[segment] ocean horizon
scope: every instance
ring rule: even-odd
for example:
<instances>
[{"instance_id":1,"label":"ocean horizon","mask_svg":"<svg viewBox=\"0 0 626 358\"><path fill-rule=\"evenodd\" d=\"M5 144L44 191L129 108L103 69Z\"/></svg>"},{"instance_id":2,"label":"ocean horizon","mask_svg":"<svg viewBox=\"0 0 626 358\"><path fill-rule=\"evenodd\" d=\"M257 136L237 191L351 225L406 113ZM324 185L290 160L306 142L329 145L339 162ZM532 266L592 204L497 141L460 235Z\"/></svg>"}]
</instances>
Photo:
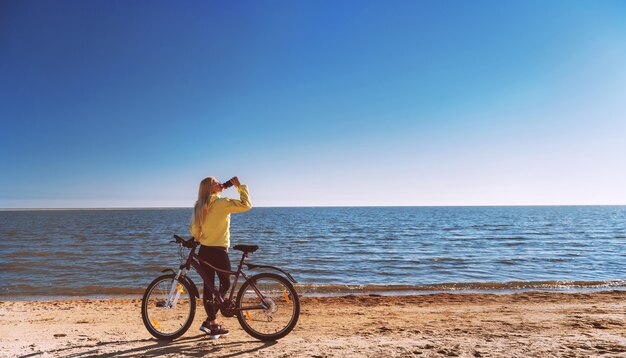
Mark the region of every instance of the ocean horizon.
<instances>
[{"instance_id":1,"label":"ocean horizon","mask_svg":"<svg viewBox=\"0 0 626 358\"><path fill-rule=\"evenodd\" d=\"M264 206L254 205L254 208L439 208L490 207L574 207L626 207L626 204L517 204L505 205L489 204L481 205L477 204L475 205L305 205L283 206ZM75 210L146 210L169 209L189 209L193 206L135 206L123 207L118 207L6 207L4 208L0 207L0 211L32 211Z\"/></svg>"}]
</instances>

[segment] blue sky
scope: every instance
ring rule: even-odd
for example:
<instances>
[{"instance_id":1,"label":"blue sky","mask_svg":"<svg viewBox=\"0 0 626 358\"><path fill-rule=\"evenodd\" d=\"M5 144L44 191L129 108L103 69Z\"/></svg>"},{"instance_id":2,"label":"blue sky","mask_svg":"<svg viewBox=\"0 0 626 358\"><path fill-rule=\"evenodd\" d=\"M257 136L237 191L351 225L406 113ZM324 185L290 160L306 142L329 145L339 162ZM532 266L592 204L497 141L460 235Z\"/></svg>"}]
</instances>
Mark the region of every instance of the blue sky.
<instances>
[{"instance_id":1,"label":"blue sky","mask_svg":"<svg viewBox=\"0 0 626 358\"><path fill-rule=\"evenodd\" d=\"M192 206L200 179L211 174L223 180L237 174L249 187L256 206L626 204L626 140L626 5L619 1L532 1L514 2L486 1L266 1L172 2L156 1L2 1L0 9L0 208Z\"/></svg>"}]
</instances>

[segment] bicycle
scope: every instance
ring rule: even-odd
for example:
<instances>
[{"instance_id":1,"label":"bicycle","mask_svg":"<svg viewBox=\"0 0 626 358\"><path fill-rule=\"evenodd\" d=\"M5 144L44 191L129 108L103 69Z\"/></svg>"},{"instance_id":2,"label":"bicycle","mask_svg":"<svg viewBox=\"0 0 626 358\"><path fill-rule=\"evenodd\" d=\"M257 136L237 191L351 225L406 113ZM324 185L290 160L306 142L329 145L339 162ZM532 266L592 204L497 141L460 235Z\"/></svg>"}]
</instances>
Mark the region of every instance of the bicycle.
<instances>
[{"instance_id":1,"label":"bicycle","mask_svg":"<svg viewBox=\"0 0 626 358\"><path fill-rule=\"evenodd\" d=\"M192 238L187 241L174 234L175 243L180 244L181 258L184 260L183 247L189 248L190 251L185 263L180 265L177 273L172 269L165 269L160 272L172 272L158 277L149 284L143 296L141 310L143 322L150 334L161 340L173 340L183 335L190 327L194 319L196 307L196 298L200 297L196 285L187 274L191 268L195 269L203 280L210 283L207 286L216 305L225 317L236 316L241 327L251 336L263 341L274 341L284 337L293 330L298 320L300 312L300 301L293 284L297 282L290 274L277 267L247 263L244 260L259 249L258 245L237 245L232 248L243 252L236 271L221 270L211 265L196 254L196 248L200 245ZM228 298L223 298L208 277L208 273L203 264L216 271L235 276ZM270 272L263 272L250 277L242 271L243 264L250 270L259 268L278 271L285 276ZM234 293L241 275L243 282L234 300Z\"/></svg>"}]
</instances>

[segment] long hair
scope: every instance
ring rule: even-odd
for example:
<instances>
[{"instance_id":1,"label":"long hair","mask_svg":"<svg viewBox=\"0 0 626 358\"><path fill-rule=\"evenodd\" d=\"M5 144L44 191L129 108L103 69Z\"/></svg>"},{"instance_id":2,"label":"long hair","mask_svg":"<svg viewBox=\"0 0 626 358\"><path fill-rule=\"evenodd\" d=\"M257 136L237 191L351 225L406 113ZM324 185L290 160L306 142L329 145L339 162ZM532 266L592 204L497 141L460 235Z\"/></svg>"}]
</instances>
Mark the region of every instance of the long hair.
<instances>
[{"instance_id":1,"label":"long hair","mask_svg":"<svg viewBox=\"0 0 626 358\"><path fill-rule=\"evenodd\" d=\"M213 177L207 177L201 181L199 186L198 197L194 207L194 220L198 225L202 225L206 209L210 203L211 194L214 187L218 185L218 181Z\"/></svg>"}]
</instances>

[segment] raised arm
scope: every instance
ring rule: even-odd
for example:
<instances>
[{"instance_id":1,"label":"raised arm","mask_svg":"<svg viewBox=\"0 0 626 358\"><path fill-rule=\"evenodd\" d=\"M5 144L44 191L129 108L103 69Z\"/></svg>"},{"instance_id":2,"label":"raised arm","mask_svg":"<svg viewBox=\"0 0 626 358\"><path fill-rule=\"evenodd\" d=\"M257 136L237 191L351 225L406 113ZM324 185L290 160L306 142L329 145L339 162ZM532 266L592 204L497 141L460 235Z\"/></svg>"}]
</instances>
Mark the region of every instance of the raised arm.
<instances>
[{"instance_id":1,"label":"raised arm","mask_svg":"<svg viewBox=\"0 0 626 358\"><path fill-rule=\"evenodd\" d=\"M249 210L252 206L249 195L248 189L246 185L238 185L237 188L240 196L239 200L227 198L224 201L227 213L234 213L243 212Z\"/></svg>"}]
</instances>

